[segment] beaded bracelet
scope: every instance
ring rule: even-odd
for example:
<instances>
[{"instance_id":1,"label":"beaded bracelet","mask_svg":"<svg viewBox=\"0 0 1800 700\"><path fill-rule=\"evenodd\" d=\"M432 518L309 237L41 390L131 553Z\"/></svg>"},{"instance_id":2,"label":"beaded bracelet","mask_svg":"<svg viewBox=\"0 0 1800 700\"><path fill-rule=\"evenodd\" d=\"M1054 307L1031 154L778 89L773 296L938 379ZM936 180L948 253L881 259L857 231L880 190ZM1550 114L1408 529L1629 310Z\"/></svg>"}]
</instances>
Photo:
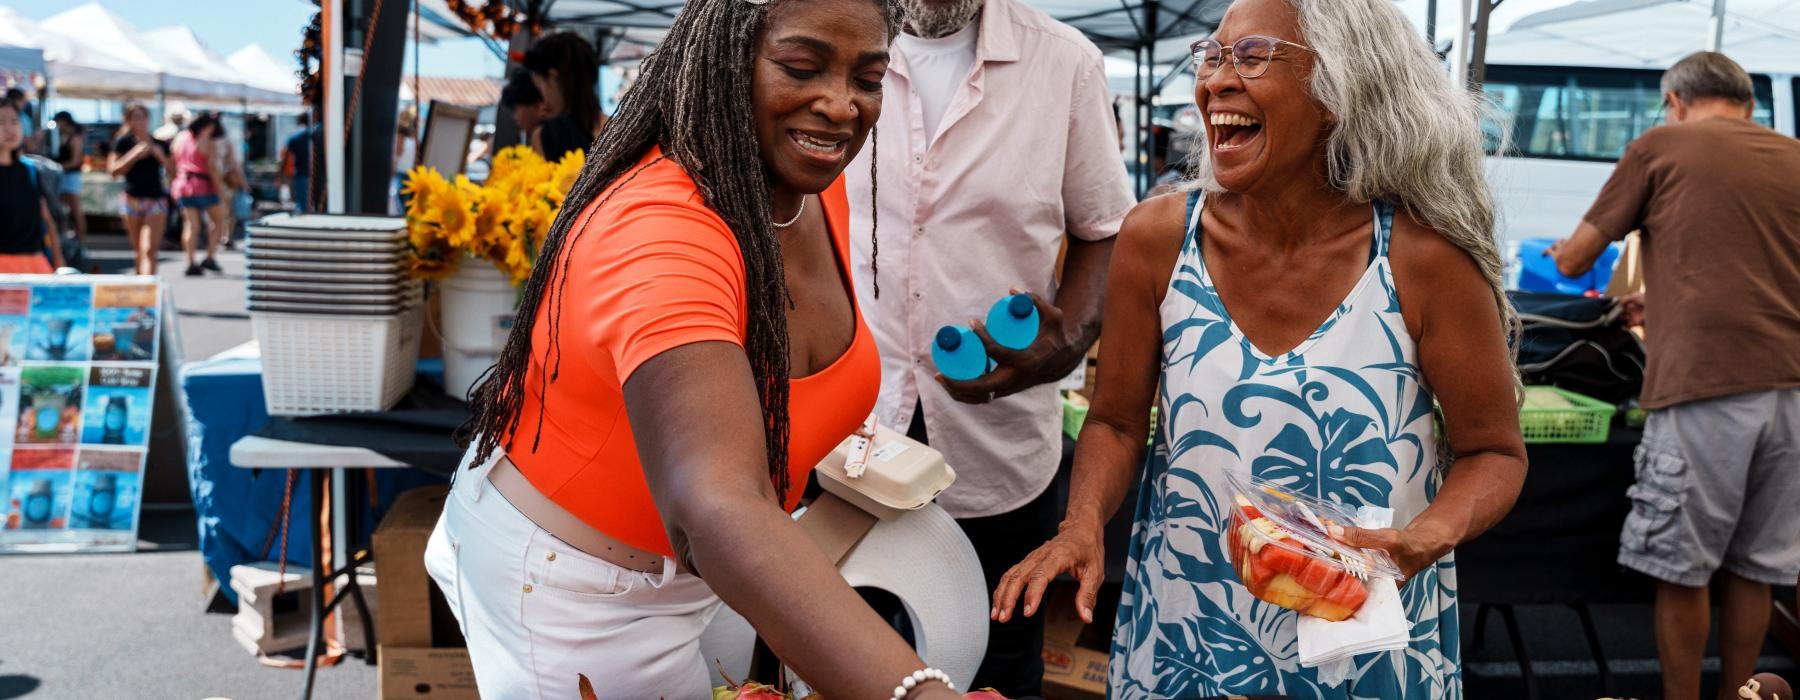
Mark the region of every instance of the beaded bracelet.
<instances>
[{"instance_id":1,"label":"beaded bracelet","mask_svg":"<svg viewBox=\"0 0 1800 700\"><path fill-rule=\"evenodd\" d=\"M955 687L946 673L934 668L927 668L915 672L903 679L902 685L896 686L891 700L904 700L919 684L929 681L938 681L954 692Z\"/></svg>"}]
</instances>

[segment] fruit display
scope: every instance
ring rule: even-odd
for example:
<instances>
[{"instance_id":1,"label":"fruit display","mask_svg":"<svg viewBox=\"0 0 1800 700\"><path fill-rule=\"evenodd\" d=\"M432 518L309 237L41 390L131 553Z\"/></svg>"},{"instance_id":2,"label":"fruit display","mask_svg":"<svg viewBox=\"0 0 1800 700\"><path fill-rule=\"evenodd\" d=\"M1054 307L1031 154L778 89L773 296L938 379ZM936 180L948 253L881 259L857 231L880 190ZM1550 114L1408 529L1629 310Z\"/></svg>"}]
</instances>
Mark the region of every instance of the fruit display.
<instances>
[{"instance_id":1,"label":"fruit display","mask_svg":"<svg viewBox=\"0 0 1800 700\"><path fill-rule=\"evenodd\" d=\"M1353 616L1369 597L1368 580L1377 577L1399 578L1398 569L1382 551L1350 547L1329 537L1329 527L1355 525L1355 517L1340 506L1321 501L1255 478L1244 479L1234 475L1234 506L1227 534L1227 549L1233 568L1252 595L1271 604L1330 621L1342 621Z\"/></svg>"}]
</instances>

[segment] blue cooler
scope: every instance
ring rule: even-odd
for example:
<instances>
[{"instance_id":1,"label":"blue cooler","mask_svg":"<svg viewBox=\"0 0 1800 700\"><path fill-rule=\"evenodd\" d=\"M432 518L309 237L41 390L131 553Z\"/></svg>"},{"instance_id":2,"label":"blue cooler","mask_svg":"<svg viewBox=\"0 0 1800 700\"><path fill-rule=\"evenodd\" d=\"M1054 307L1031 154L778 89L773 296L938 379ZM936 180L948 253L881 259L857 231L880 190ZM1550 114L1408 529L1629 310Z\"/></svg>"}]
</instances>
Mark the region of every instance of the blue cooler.
<instances>
[{"instance_id":1,"label":"blue cooler","mask_svg":"<svg viewBox=\"0 0 1800 700\"><path fill-rule=\"evenodd\" d=\"M1624 249L1624 243L1614 243L1605 250L1588 273L1574 278L1564 276L1558 271L1554 259L1543 253L1560 238L1533 238L1518 240L1513 245L1513 254L1510 267L1515 277L1509 286L1513 289L1530 292L1554 293L1580 296L1592 291L1604 293L1610 281L1616 264Z\"/></svg>"}]
</instances>

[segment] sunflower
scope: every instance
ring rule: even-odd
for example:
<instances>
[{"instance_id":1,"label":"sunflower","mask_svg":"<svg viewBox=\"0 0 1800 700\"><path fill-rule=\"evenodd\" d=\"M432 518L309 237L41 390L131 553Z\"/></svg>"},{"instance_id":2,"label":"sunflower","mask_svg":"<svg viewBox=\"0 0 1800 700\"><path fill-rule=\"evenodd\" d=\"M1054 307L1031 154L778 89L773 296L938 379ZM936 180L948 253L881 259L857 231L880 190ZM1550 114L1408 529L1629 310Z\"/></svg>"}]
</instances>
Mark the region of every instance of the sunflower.
<instances>
[{"instance_id":1,"label":"sunflower","mask_svg":"<svg viewBox=\"0 0 1800 700\"><path fill-rule=\"evenodd\" d=\"M413 277L439 280L455 272L463 257L483 258L509 277L516 287L530 276L537 252L541 249L569 189L579 176L586 159L578 150L552 164L525 146L512 146L495 153L488 180L478 184L459 174L452 180L424 165L408 172L401 192L407 196L406 218L411 251L407 263Z\"/></svg>"}]
</instances>

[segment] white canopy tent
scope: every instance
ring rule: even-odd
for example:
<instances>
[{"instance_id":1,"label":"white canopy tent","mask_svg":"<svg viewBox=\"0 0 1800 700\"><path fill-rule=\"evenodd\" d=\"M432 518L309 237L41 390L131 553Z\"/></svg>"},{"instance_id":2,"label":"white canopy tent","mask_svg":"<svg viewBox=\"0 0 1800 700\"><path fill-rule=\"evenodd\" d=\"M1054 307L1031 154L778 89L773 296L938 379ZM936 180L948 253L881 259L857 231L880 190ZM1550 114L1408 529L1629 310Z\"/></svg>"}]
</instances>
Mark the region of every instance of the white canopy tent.
<instances>
[{"instance_id":1,"label":"white canopy tent","mask_svg":"<svg viewBox=\"0 0 1800 700\"><path fill-rule=\"evenodd\" d=\"M41 49L54 90L62 97L96 99L179 100L191 105L229 108L256 105L263 108L296 109L300 105L292 85L275 86L259 68L260 78L251 78L206 46L187 27L173 26L142 33L95 1L35 23L0 7L0 43L13 43Z\"/></svg>"},{"instance_id":2,"label":"white canopy tent","mask_svg":"<svg viewBox=\"0 0 1800 700\"><path fill-rule=\"evenodd\" d=\"M258 45L251 43L225 59L225 63L237 72L246 85L254 89L290 96L297 92L298 79L294 67L282 64L271 57Z\"/></svg>"},{"instance_id":3,"label":"white canopy tent","mask_svg":"<svg viewBox=\"0 0 1800 700\"><path fill-rule=\"evenodd\" d=\"M140 46L163 66L167 74L204 81L194 86L203 89L209 94L191 96L197 101L205 98L218 103L233 103L242 99L245 87L236 71L223 64L223 59L201 43L191 30L184 26L171 26L144 32L139 35Z\"/></svg>"},{"instance_id":4,"label":"white canopy tent","mask_svg":"<svg viewBox=\"0 0 1800 700\"><path fill-rule=\"evenodd\" d=\"M0 7L0 84L15 84L30 83L33 76L47 77L47 69L42 50L25 27L25 20L10 8Z\"/></svg>"},{"instance_id":5,"label":"white canopy tent","mask_svg":"<svg viewBox=\"0 0 1800 700\"><path fill-rule=\"evenodd\" d=\"M64 41L58 37L43 30L39 23L25 17L10 7L0 6L0 46L5 46L46 50L53 48L63 48Z\"/></svg>"},{"instance_id":6,"label":"white canopy tent","mask_svg":"<svg viewBox=\"0 0 1800 700\"><path fill-rule=\"evenodd\" d=\"M214 105L229 107L255 105L269 107L299 108L299 99L294 89L274 90L259 87L256 82L207 46L187 26L171 26L146 32L141 35L145 46L169 68L170 72L210 80L217 89Z\"/></svg>"},{"instance_id":7,"label":"white canopy tent","mask_svg":"<svg viewBox=\"0 0 1800 700\"><path fill-rule=\"evenodd\" d=\"M1591 0L1569 3L1529 15L1495 31L1488 41L1487 62L1495 64L1592 66L1663 69L1687 55L1707 48L1713 3L1709 0ZM1800 0L1726 0L1721 50L1752 72L1800 74Z\"/></svg>"},{"instance_id":8,"label":"white canopy tent","mask_svg":"<svg viewBox=\"0 0 1800 700\"><path fill-rule=\"evenodd\" d=\"M214 81L174 74L141 41L136 29L97 3L89 3L43 20L38 27L43 31L57 35L65 46L60 50L45 52L58 93L65 96L105 99L132 98L154 98L162 95L202 99L216 97L220 88Z\"/></svg>"},{"instance_id":9,"label":"white canopy tent","mask_svg":"<svg viewBox=\"0 0 1800 700\"><path fill-rule=\"evenodd\" d=\"M25 18L9 8L0 8L0 31L5 32L2 42L16 46L39 49L47 66L52 85L60 93L84 96L83 91L131 90L155 82L154 72L144 70L127 59L88 46L81 42L69 39L45 24Z\"/></svg>"}]
</instances>

